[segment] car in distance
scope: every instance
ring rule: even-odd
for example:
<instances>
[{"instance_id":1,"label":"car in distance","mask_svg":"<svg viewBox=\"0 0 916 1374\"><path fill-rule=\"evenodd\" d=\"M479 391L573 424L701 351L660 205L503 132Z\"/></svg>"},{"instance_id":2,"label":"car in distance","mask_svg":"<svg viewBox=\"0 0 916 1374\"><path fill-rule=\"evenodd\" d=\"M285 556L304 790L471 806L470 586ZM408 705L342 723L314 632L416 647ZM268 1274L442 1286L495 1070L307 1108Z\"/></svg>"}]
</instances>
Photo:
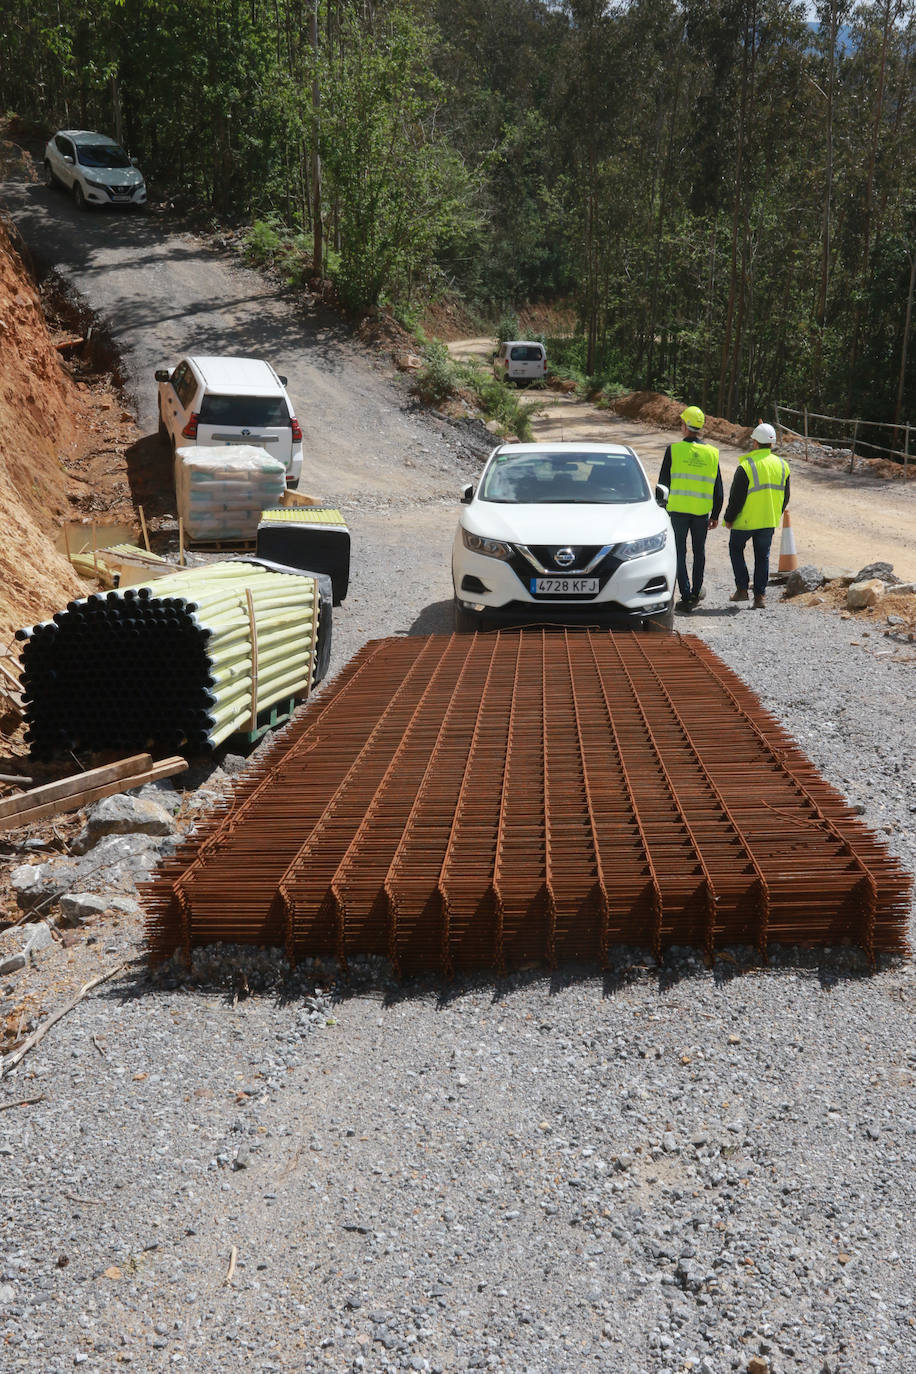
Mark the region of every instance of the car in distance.
<instances>
[{"instance_id":1,"label":"car in distance","mask_svg":"<svg viewBox=\"0 0 916 1374\"><path fill-rule=\"evenodd\" d=\"M501 343L496 354L493 366L494 374L498 379L522 385L537 380L542 380L547 374L546 348L542 343L535 341L522 341L516 340Z\"/></svg>"},{"instance_id":2,"label":"car in distance","mask_svg":"<svg viewBox=\"0 0 916 1374\"><path fill-rule=\"evenodd\" d=\"M174 368L155 371L158 388L158 428L160 439L170 445L173 455L179 446L242 444L260 446L285 465L287 486L295 486L300 479L302 462L302 432L286 389L286 381L264 360L241 357L189 356L184 356Z\"/></svg>"},{"instance_id":3,"label":"car in distance","mask_svg":"<svg viewBox=\"0 0 916 1374\"><path fill-rule=\"evenodd\" d=\"M653 493L637 454L626 445L568 442L501 445L493 451L477 484L466 486L452 553L455 629L475 629L484 621L550 620L644 624L654 621L672 629L676 556L669 517L660 502L668 497L664 487Z\"/></svg>"},{"instance_id":4,"label":"car in distance","mask_svg":"<svg viewBox=\"0 0 916 1374\"><path fill-rule=\"evenodd\" d=\"M56 184L71 192L78 208L107 205L145 206L147 201L146 185L135 159L130 157L116 141L106 135L90 131L64 130L55 134L47 144L44 155L44 171L46 184L50 187Z\"/></svg>"}]
</instances>

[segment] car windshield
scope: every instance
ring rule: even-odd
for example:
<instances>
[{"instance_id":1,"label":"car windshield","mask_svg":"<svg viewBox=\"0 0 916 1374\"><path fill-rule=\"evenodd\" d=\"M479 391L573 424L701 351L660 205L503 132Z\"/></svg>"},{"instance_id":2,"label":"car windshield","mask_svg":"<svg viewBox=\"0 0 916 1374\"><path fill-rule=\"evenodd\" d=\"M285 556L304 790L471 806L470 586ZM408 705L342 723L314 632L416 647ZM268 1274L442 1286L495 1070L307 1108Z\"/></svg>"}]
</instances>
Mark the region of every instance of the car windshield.
<instances>
[{"instance_id":1,"label":"car windshield","mask_svg":"<svg viewBox=\"0 0 916 1374\"><path fill-rule=\"evenodd\" d=\"M641 502L650 498L647 481L635 455L615 452L519 453L508 452L496 456L487 469L478 494L479 499L492 502L518 504L616 504Z\"/></svg>"},{"instance_id":2,"label":"car windshield","mask_svg":"<svg viewBox=\"0 0 916 1374\"><path fill-rule=\"evenodd\" d=\"M289 427L290 415L283 397L253 397L206 394L202 399L199 417L199 423L221 425L239 428Z\"/></svg>"},{"instance_id":3,"label":"car windshield","mask_svg":"<svg viewBox=\"0 0 916 1374\"><path fill-rule=\"evenodd\" d=\"M76 144L77 158L81 165L92 168L119 169L129 168L132 164L126 152L118 146L113 144Z\"/></svg>"}]
</instances>

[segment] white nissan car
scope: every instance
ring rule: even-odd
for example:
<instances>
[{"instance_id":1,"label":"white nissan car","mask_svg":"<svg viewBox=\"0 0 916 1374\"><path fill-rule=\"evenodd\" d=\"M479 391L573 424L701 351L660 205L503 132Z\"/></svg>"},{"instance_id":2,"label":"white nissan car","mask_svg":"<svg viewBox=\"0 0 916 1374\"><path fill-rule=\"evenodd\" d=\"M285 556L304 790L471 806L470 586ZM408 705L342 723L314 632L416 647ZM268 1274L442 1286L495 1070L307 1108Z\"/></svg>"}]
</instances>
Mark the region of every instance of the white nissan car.
<instances>
[{"instance_id":1,"label":"white nissan car","mask_svg":"<svg viewBox=\"0 0 916 1374\"><path fill-rule=\"evenodd\" d=\"M520 622L525 619L629 622L639 624L655 621L672 628L676 557L670 520L661 503L669 493L661 487L654 494L636 453L626 445L563 442L503 445L493 450L478 484L466 487L452 557L456 629L476 628L483 620Z\"/></svg>"},{"instance_id":2,"label":"white nissan car","mask_svg":"<svg viewBox=\"0 0 916 1374\"><path fill-rule=\"evenodd\" d=\"M120 205L142 207L146 205L147 195L144 179L138 168L136 158L131 158L117 142L106 135L84 130L62 130L47 143L43 159L46 184L51 187L57 184L72 194L78 208L82 210L92 206Z\"/></svg>"}]
</instances>

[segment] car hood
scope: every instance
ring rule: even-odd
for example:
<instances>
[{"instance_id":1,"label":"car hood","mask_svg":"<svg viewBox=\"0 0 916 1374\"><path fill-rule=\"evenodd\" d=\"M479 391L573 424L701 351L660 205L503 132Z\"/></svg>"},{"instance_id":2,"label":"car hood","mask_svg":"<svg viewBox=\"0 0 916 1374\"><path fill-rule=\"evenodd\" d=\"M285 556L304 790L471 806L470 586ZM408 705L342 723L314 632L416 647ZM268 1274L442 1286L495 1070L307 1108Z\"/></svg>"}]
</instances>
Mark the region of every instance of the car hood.
<instances>
[{"instance_id":1,"label":"car hood","mask_svg":"<svg viewBox=\"0 0 916 1374\"><path fill-rule=\"evenodd\" d=\"M509 542L529 545L586 544L607 545L652 535L669 527L667 513L652 500L632 504L610 505L585 505L505 504L475 501L462 516L462 524L473 533Z\"/></svg>"},{"instance_id":2,"label":"car hood","mask_svg":"<svg viewBox=\"0 0 916 1374\"><path fill-rule=\"evenodd\" d=\"M135 168L90 168L81 164L81 170L88 179L112 187L135 187L141 184L143 180L141 173Z\"/></svg>"}]
</instances>

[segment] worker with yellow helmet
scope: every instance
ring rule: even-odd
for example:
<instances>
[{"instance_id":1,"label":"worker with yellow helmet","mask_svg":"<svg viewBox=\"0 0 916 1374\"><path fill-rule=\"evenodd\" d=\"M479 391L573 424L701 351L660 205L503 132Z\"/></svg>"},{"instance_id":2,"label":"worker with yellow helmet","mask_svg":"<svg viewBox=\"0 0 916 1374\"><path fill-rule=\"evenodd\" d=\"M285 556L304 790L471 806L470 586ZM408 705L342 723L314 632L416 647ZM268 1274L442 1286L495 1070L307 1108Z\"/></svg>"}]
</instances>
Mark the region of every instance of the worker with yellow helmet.
<instances>
[{"instance_id":1,"label":"worker with yellow helmet","mask_svg":"<svg viewBox=\"0 0 916 1374\"><path fill-rule=\"evenodd\" d=\"M706 417L699 407L692 405L681 411L682 439L668 446L663 459L658 482L670 490L666 504L673 529L677 560L677 577L680 599L675 609L684 614L690 613L704 597L705 547L708 530L716 528L723 501L723 489L718 450L701 439ZM692 577L687 565L687 538L691 541L693 560Z\"/></svg>"}]
</instances>

